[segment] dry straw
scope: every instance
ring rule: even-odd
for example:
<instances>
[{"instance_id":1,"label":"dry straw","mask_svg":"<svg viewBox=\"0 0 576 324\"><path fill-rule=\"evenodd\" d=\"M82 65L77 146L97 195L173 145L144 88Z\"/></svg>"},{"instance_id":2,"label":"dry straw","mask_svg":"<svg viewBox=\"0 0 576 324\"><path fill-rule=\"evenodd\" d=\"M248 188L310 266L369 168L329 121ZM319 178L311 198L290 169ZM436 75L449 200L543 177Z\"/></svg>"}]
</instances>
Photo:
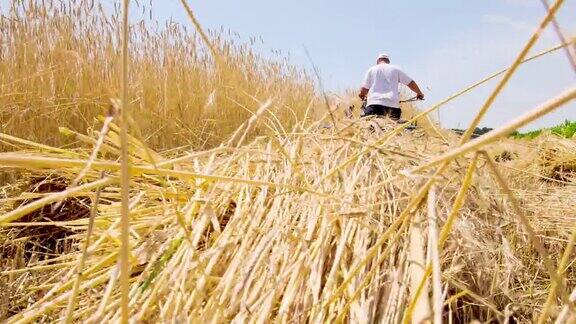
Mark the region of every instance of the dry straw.
<instances>
[{"instance_id":1,"label":"dry straw","mask_svg":"<svg viewBox=\"0 0 576 324\"><path fill-rule=\"evenodd\" d=\"M39 321L138 322L397 322L485 322L572 321L576 316L573 306L576 269L572 261L576 232L576 142L548 135L530 142L507 139L507 134L575 99L575 89L569 89L495 131L469 142L469 132L461 137L436 127L411 130L384 119L349 120L335 117L330 128L323 121L341 108L334 106L310 123L311 111L325 111L316 101L307 79L288 67L258 60L247 48L232 49L218 34L202 31L188 3L182 2L203 42L190 47L176 40L196 40L181 29L168 25L166 39L148 35L148 29L132 26L132 45L128 47L128 1L124 1L123 16L103 14L80 24L67 16L87 14L89 5L73 2L68 6L48 2L45 8L30 4L6 28L36 53L43 68L5 84L13 99L1 98L3 107L52 103L72 121L66 102L77 108L84 99L94 106L100 101L86 91L94 83L84 78L96 72L98 83L113 80L122 85L119 125L86 112L84 122L75 121L61 132L78 142L65 148L51 135L42 143L37 139L49 129L32 130L26 140L12 125L0 139L10 151L0 153L0 164L20 179L1 188L0 235L3 244L0 282L11 295L8 303L0 304L0 314L9 324ZM178 106L190 100L187 108L210 107L209 101L243 113L219 116L226 125L211 143L171 141L172 132L160 130L157 138L142 136L152 130L144 118L178 113ZM511 67L490 76L414 116L414 121L497 76L504 75L470 127L474 128L521 64L573 44L573 40L527 59L528 52L563 3L556 1ZM67 45L40 52L49 34L37 34L28 21L36 21L48 31L71 30L71 24L101 28L111 33L122 25L123 37L104 39L86 29L88 41L70 36L56 38ZM177 133L201 139L220 128L205 124L213 112L194 110L202 116L178 125ZM78 68L69 78L74 91L62 86L57 70L70 68L59 64L61 49L71 45L79 49ZM66 246L59 255L42 250L38 232L66 230ZM59 192L36 190L26 182L33 177L67 189ZM9 59L30 60L16 42L9 42ZM101 75L82 62L83 55L93 56L95 66L106 67ZM89 211L85 218L66 211L72 203ZM52 80L54 87L47 93L40 93L39 82ZM192 89L211 98L192 99L182 93ZM142 100L152 113L137 119ZM158 62L152 51L161 48L165 56ZM29 94L20 94L26 78ZM28 120L27 111L14 119ZM0 69L11 66L3 57ZM138 40L151 41L148 46L138 45ZM87 135L78 129L91 125ZM287 89L275 85L285 81ZM228 65L233 58L238 66Z\"/></svg>"},{"instance_id":2,"label":"dry straw","mask_svg":"<svg viewBox=\"0 0 576 324\"><path fill-rule=\"evenodd\" d=\"M207 35L224 63L217 69L210 50L200 36L187 27L174 22L158 23L148 17L155 14L149 8L139 8L143 3L132 1L133 11L129 62L131 67L128 95L133 121L132 132L154 149L161 150L179 147L201 149L215 147L228 138L258 107L257 102L275 99L271 109L285 128L290 129L304 117L304 108L314 99L314 86L312 80L305 72L290 65L283 59L271 60L261 56L252 49L255 39L245 42L237 42L233 33L228 31L210 31ZM107 112L110 106L110 98L121 98L122 58L122 14L121 7L110 8L93 1L13 1L6 8L13 6L14 10L0 18L0 37L3 41L0 69L2 133L55 147L73 143L77 139L59 135L60 127L83 133L88 129L98 129L93 119ZM249 136L266 134L267 125L261 124ZM1 144L0 150L10 149Z\"/></svg>"}]
</instances>

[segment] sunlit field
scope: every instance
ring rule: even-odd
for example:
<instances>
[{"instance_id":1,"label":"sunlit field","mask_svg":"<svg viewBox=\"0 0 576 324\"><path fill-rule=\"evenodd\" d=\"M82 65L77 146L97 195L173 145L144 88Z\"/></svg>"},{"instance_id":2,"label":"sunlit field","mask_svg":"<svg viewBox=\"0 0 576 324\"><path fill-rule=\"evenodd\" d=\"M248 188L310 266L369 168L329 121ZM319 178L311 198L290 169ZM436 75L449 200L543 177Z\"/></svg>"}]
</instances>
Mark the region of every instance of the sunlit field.
<instances>
[{"instance_id":1,"label":"sunlit field","mask_svg":"<svg viewBox=\"0 0 576 324\"><path fill-rule=\"evenodd\" d=\"M384 118L359 118L360 102L349 93L324 93L316 73L290 64L289 58L257 55L259 40L240 41L233 32L204 30L185 0L181 7L190 17L190 25L155 22L150 8L138 3L129 13L124 6L104 7L96 1L10 1L0 20L0 321L8 323L50 322L217 323L235 322L460 323L573 323L576 319L576 141L572 123L530 137L516 131L576 98L574 84L516 119L484 134L472 133L521 64L576 45L574 37L540 54L530 52L541 32L534 33L511 65L500 71L486 71L486 77L437 103L402 103L404 124ZM459 133L441 127L430 115L447 103L493 80L497 83L470 126ZM563 1L555 1L537 29L547 28Z\"/></svg>"}]
</instances>

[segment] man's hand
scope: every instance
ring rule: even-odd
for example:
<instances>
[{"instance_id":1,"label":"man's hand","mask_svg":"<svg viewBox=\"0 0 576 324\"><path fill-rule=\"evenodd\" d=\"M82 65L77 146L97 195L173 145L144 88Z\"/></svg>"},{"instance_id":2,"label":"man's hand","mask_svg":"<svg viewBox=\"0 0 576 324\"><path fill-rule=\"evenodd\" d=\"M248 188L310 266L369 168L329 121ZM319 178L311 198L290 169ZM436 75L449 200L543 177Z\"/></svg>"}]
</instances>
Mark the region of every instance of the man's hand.
<instances>
[{"instance_id":1,"label":"man's hand","mask_svg":"<svg viewBox=\"0 0 576 324\"><path fill-rule=\"evenodd\" d=\"M369 89L363 88L362 87L359 94L359 98L364 101L365 100L366 100L367 95L369 91Z\"/></svg>"},{"instance_id":2,"label":"man's hand","mask_svg":"<svg viewBox=\"0 0 576 324\"><path fill-rule=\"evenodd\" d=\"M420 89L416 83L416 82L413 81L409 83L408 86L411 90L417 94L417 97L415 97L419 100L424 100L424 95L422 91Z\"/></svg>"}]
</instances>

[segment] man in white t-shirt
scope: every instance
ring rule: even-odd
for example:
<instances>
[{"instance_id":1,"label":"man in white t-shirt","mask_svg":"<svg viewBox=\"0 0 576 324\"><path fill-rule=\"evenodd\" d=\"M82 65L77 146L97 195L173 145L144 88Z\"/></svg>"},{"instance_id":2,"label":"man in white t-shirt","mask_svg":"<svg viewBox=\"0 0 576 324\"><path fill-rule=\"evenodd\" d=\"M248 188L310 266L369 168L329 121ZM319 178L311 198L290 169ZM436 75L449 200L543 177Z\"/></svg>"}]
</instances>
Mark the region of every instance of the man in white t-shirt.
<instances>
[{"instance_id":1,"label":"man in white t-shirt","mask_svg":"<svg viewBox=\"0 0 576 324\"><path fill-rule=\"evenodd\" d=\"M364 116L374 115L387 116L394 120L399 120L401 115L401 111L399 103L399 83L406 85L417 94L417 99L424 100L424 95L416 83L397 66L390 64L390 60L388 55L384 53L378 56L377 60L377 64L369 69L365 76L359 96L363 100L368 100L364 109Z\"/></svg>"}]
</instances>

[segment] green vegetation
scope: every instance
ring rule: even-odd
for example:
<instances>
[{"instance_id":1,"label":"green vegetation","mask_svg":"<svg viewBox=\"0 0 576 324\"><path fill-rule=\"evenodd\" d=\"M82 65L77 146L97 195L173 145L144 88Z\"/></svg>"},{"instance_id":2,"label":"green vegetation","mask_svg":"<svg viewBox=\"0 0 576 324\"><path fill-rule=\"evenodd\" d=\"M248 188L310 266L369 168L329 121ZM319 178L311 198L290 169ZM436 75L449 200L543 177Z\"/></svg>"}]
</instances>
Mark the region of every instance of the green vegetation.
<instances>
[{"instance_id":1,"label":"green vegetation","mask_svg":"<svg viewBox=\"0 0 576 324\"><path fill-rule=\"evenodd\" d=\"M485 127L476 127L472 135L472 138L478 137L487 133L493 130L493 128ZM452 129L452 131L453 131L460 135L464 134L467 131L464 129Z\"/></svg>"},{"instance_id":2,"label":"green vegetation","mask_svg":"<svg viewBox=\"0 0 576 324\"><path fill-rule=\"evenodd\" d=\"M517 131L510 136L517 139L534 139L540 135L544 132L549 132L556 135L566 138L571 138L575 136L576 132L576 121L570 121L566 120L565 122L559 125L549 128L541 129L528 132L524 133L517 132Z\"/></svg>"}]
</instances>

